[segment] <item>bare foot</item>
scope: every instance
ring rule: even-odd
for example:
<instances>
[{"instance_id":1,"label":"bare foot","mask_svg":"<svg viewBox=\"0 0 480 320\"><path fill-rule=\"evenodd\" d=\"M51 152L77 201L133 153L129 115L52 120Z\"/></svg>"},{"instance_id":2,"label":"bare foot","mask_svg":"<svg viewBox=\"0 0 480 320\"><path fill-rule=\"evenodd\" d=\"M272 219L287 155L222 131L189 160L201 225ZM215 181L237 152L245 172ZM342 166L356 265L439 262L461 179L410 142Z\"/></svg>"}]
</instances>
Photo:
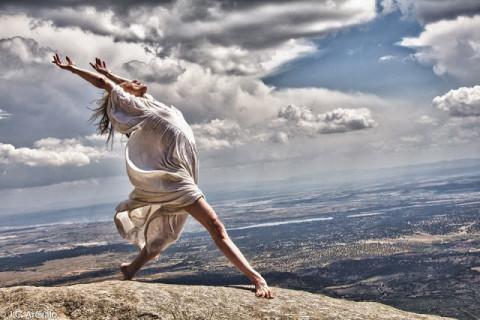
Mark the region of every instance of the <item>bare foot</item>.
<instances>
[{"instance_id":1,"label":"bare foot","mask_svg":"<svg viewBox=\"0 0 480 320\"><path fill-rule=\"evenodd\" d=\"M128 263L122 263L120 267L120 269L123 275L123 280L131 280L133 278L134 274L133 275L129 269L130 264Z\"/></svg>"},{"instance_id":2,"label":"bare foot","mask_svg":"<svg viewBox=\"0 0 480 320\"><path fill-rule=\"evenodd\" d=\"M273 299L273 294L272 290L268 287L267 282L262 278L259 279L254 282L255 288L255 295L258 297L262 297L270 299Z\"/></svg>"}]
</instances>

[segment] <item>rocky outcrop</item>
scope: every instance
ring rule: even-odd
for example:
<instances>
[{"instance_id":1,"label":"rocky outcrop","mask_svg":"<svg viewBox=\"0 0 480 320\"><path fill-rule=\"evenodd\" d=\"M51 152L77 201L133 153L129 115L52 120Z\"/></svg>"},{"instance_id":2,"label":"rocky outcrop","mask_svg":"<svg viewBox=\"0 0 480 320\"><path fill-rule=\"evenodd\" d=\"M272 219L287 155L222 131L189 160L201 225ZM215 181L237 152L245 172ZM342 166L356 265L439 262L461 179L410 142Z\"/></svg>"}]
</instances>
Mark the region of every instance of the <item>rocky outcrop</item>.
<instances>
[{"instance_id":1,"label":"rocky outcrop","mask_svg":"<svg viewBox=\"0 0 480 320\"><path fill-rule=\"evenodd\" d=\"M323 295L273 287L275 299L258 298L253 294L253 286L204 286L178 285L133 281L123 281L111 280L100 282L58 287L43 287L23 286L0 289L0 319L123 319L127 320L138 319L227 319L231 320L242 319L300 319L304 320L321 319L378 319L447 319L440 317L410 313L377 303L369 302L355 302L327 297Z\"/></svg>"}]
</instances>

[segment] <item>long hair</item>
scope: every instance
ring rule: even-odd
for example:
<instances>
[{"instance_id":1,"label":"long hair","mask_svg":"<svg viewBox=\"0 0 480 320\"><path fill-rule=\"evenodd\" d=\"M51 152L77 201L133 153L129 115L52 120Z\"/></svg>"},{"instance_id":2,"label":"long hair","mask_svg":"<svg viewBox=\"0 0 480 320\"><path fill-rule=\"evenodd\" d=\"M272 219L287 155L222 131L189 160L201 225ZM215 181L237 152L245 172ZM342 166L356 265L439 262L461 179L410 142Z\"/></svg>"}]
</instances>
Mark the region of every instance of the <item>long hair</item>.
<instances>
[{"instance_id":1,"label":"long hair","mask_svg":"<svg viewBox=\"0 0 480 320\"><path fill-rule=\"evenodd\" d=\"M96 132L101 135L105 135L108 134L106 142L106 146L108 146L108 143L111 142L111 149L113 149L114 135L115 132L113 127L108 116L107 110L109 97L111 93L107 92L102 97L96 100L96 107L92 109L93 113L89 119L90 123L91 122L98 120L95 124L97 127ZM127 133L126 136L128 137L131 135Z\"/></svg>"}]
</instances>

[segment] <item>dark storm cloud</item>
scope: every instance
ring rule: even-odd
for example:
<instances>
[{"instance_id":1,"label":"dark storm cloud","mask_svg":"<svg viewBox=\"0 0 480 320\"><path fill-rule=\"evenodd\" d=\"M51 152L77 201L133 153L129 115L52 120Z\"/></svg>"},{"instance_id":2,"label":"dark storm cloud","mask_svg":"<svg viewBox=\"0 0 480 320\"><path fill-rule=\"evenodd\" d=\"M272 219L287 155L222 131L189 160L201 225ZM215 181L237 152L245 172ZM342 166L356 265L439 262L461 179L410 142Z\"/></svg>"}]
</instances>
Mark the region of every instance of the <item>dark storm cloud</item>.
<instances>
[{"instance_id":1,"label":"dark storm cloud","mask_svg":"<svg viewBox=\"0 0 480 320\"><path fill-rule=\"evenodd\" d=\"M289 39L293 39L306 37L321 36L333 31L334 27L323 30L313 29L308 28L316 22L333 20L342 21L347 21L351 16L351 12L331 11L319 12L315 11L281 12L271 16L272 19L248 19L243 23L227 26L223 29L219 29L209 30L202 33L201 38L195 30L189 31L187 26L182 26L168 34L161 42L168 47L174 46L180 39L189 47L195 47L201 42L207 40L215 44L224 46L239 45L247 49L260 49L272 47Z\"/></svg>"},{"instance_id":2,"label":"dark storm cloud","mask_svg":"<svg viewBox=\"0 0 480 320\"><path fill-rule=\"evenodd\" d=\"M175 2L174 0L120 0L118 1L114 0L96 1L88 0L85 1L81 0L49 0L45 1L27 0L9 0L3 1L0 2L0 10L11 12L21 12L23 11L32 12L36 10L46 9L75 8L89 6L94 7L100 10L108 9L112 9L120 13L124 13L132 7L139 6L151 6L168 5Z\"/></svg>"},{"instance_id":3,"label":"dark storm cloud","mask_svg":"<svg viewBox=\"0 0 480 320\"><path fill-rule=\"evenodd\" d=\"M58 10L63 9L94 7L98 12L111 8L120 19L115 19L114 23L122 27L126 27L134 23L141 23L142 17L148 17L152 14L151 7L164 7L171 11L172 4L179 5L174 13L176 17L169 20L168 31L148 29L146 39L135 38L128 35L112 34L118 40L153 43L158 42L167 48L174 46L181 40L188 49L205 40L220 45L239 45L243 47L256 49L264 47L270 47L288 39L321 35L335 28L329 28L325 30L308 30L310 25L315 22L346 21L357 13L349 9L339 10L339 8L350 0L339 0L335 2L335 6L328 5L329 0L277 1L237 1L213 0L187 1L183 4L175 1L51 1L35 1L12 1L0 2L0 10L7 10L13 13L24 13L41 20L48 20L58 27L76 26L100 35L109 35L107 31L99 27L102 21L88 21L80 14L70 15ZM198 21L203 22L215 22L222 26L222 22L228 14L251 10L256 7L263 6L280 7L286 5L284 9L270 15L257 18L253 15L245 16L245 21L232 23L222 28L214 28L207 30L202 30L201 34L192 26L179 24ZM137 14L133 15L131 10L145 9L141 17ZM212 9L217 9L221 11L213 14ZM311 4L311 8L305 8L305 4Z\"/></svg>"}]
</instances>

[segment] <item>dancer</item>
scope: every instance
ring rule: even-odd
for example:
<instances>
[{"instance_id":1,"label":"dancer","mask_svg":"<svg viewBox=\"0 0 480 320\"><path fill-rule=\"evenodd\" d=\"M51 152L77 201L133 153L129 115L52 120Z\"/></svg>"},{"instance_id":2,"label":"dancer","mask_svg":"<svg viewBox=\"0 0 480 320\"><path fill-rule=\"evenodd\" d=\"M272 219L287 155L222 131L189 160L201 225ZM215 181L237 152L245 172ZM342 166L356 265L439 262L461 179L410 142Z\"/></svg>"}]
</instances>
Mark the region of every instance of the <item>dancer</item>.
<instances>
[{"instance_id":1,"label":"dancer","mask_svg":"<svg viewBox=\"0 0 480 320\"><path fill-rule=\"evenodd\" d=\"M114 220L120 235L140 248L138 256L130 263L124 263L119 267L125 280L131 280L144 264L161 254L166 248L179 239L190 214L204 226L221 252L242 272L246 275L255 286L255 293L257 297L273 298L273 293L260 273L253 268L230 238L224 225L198 186L198 156L193 132L179 109L160 102L147 93L147 86L136 79L132 81L113 74L107 68L105 62L96 58L95 64L89 63L98 73L78 68L67 55L66 62L62 64L59 54L54 54L52 62L62 69L70 71L98 88L105 89L106 93L99 106L93 114L92 119L100 119L98 126L99 134L108 134L107 142L113 139L114 131L129 136L125 151L127 174L134 188L128 199L117 205Z\"/></svg>"}]
</instances>

